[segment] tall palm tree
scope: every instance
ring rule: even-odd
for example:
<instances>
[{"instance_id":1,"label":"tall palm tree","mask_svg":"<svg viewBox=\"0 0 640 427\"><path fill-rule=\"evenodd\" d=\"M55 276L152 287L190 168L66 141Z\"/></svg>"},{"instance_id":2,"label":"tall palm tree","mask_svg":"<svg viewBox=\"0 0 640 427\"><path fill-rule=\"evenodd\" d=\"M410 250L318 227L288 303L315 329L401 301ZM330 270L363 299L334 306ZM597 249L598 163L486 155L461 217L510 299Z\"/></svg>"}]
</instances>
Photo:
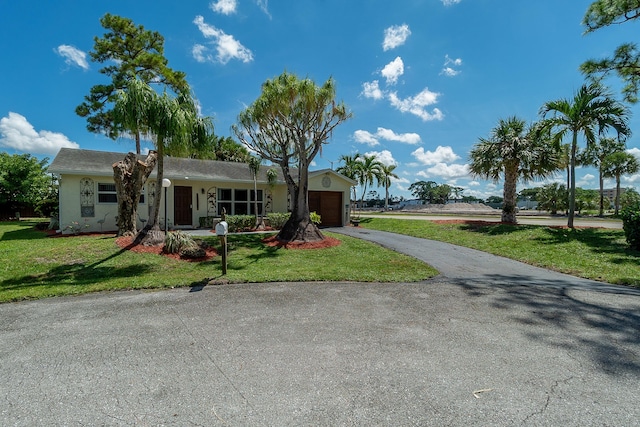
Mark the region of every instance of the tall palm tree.
<instances>
[{"instance_id":1,"label":"tall palm tree","mask_svg":"<svg viewBox=\"0 0 640 427\"><path fill-rule=\"evenodd\" d=\"M575 185L575 170L578 148L578 136L582 133L588 147L596 143L596 134L603 135L608 128L616 131L619 140L623 140L631 134L628 124L628 109L613 98L611 94L599 83L584 84L574 95L573 99L561 99L545 103L541 108L540 113L543 118L543 126L554 133L557 145L567 135L571 135L570 158L570 174L568 227L573 228L575 209L576 190Z\"/></svg>"},{"instance_id":2,"label":"tall palm tree","mask_svg":"<svg viewBox=\"0 0 640 427\"><path fill-rule=\"evenodd\" d=\"M344 176L357 182L359 181L359 170L363 164L359 160L361 156L358 152L353 155L340 155L339 161L344 164L340 166L335 170ZM356 186L352 186L353 194L353 201L357 204Z\"/></svg>"},{"instance_id":3,"label":"tall palm tree","mask_svg":"<svg viewBox=\"0 0 640 427\"><path fill-rule=\"evenodd\" d=\"M640 163L634 155L624 151L619 151L608 155L604 158L603 163L604 176L608 178L615 178L616 180L615 215L618 215L620 203L620 181L622 175L633 174L640 170Z\"/></svg>"},{"instance_id":4,"label":"tall palm tree","mask_svg":"<svg viewBox=\"0 0 640 427\"><path fill-rule=\"evenodd\" d=\"M203 140L211 133L212 125L210 118L199 117L193 96L188 92L182 92L176 97L172 97L165 92L161 95L156 92L146 83L139 79L133 79L128 82L126 89L119 93L119 98L116 104L116 109L120 108L127 104L127 99L135 99L139 101L136 113L136 120L143 124L153 138L157 149L157 172L156 189L162 188L165 154L177 156L188 154L194 140ZM138 238L146 244L154 244L161 243L164 239L164 232L160 230L158 219L160 210L162 193L157 190L149 222Z\"/></svg>"},{"instance_id":5,"label":"tall palm tree","mask_svg":"<svg viewBox=\"0 0 640 427\"><path fill-rule=\"evenodd\" d=\"M584 165L592 165L598 168L599 176L599 188L600 192L599 203L599 215L600 217L604 216L604 165L603 163L606 157L616 152L624 151L625 147L624 143L613 138L609 138L601 137L597 143L587 147L587 149L583 152L579 158L579 162Z\"/></svg>"},{"instance_id":6,"label":"tall palm tree","mask_svg":"<svg viewBox=\"0 0 640 427\"><path fill-rule=\"evenodd\" d=\"M361 196L361 206L364 206L364 198L366 194L367 186L374 184L374 181L381 182L383 181L381 169L383 165L375 156L369 156L365 155L360 157L360 161L361 165L358 169L358 181L363 188Z\"/></svg>"},{"instance_id":7,"label":"tall palm tree","mask_svg":"<svg viewBox=\"0 0 640 427\"><path fill-rule=\"evenodd\" d=\"M254 187L254 193L253 197L254 205L254 212L256 217L255 228L258 229L264 229L264 223L262 219L262 215L259 215L258 208L257 178L260 168L262 159L252 156L250 156L247 163L253 179Z\"/></svg>"},{"instance_id":8,"label":"tall palm tree","mask_svg":"<svg viewBox=\"0 0 640 427\"><path fill-rule=\"evenodd\" d=\"M558 169L559 161L559 151L547 141L544 134L535 125L528 128L525 121L514 116L506 119L500 119L498 125L492 129L489 139L480 138L478 143L470 151L470 170L472 175L497 182L500 178L504 177L503 204L501 222L517 224L516 216L517 180L527 181L548 176Z\"/></svg>"},{"instance_id":9,"label":"tall palm tree","mask_svg":"<svg viewBox=\"0 0 640 427\"><path fill-rule=\"evenodd\" d=\"M380 168L380 176L382 180L381 184L385 187L385 210L389 210L389 189L391 185L391 178L398 179L398 176L393 172L397 166L393 164L387 165L382 164Z\"/></svg>"}]
</instances>

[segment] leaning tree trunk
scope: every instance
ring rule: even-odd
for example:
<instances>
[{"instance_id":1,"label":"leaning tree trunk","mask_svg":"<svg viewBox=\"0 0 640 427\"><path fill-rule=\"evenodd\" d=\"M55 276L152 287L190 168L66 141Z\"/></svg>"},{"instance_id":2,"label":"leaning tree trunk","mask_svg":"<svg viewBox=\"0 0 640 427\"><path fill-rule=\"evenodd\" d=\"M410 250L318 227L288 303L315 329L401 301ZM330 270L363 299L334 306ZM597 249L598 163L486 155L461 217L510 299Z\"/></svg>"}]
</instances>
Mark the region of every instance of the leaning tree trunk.
<instances>
[{"instance_id":1,"label":"leaning tree trunk","mask_svg":"<svg viewBox=\"0 0 640 427\"><path fill-rule=\"evenodd\" d=\"M293 181L285 169L284 174L287 179L287 184L292 203L292 209L290 217L278 234L277 239L282 242L292 242L296 241L305 242L312 242L324 240L324 236L319 229L310 219L310 213L308 199L308 168L300 167L299 172L298 185Z\"/></svg>"},{"instance_id":2,"label":"leaning tree trunk","mask_svg":"<svg viewBox=\"0 0 640 427\"><path fill-rule=\"evenodd\" d=\"M516 200L517 194L516 190L517 178L517 166L507 166L505 169L505 178L503 194L503 205L501 221L505 223L513 224L517 224L516 213Z\"/></svg>"},{"instance_id":3,"label":"leaning tree trunk","mask_svg":"<svg viewBox=\"0 0 640 427\"><path fill-rule=\"evenodd\" d=\"M136 243L148 246L155 246L164 242L165 238L165 231L160 229L159 220L159 214L163 194L162 180L163 182L164 160L162 142L160 139L157 143L158 148L157 161L156 194L155 193L154 204L148 224L140 232L136 238ZM165 216L168 214L165 211Z\"/></svg>"},{"instance_id":4,"label":"leaning tree trunk","mask_svg":"<svg viewBox=\"0 0 640 427\"><path fill-rule=\"evenodd\" d=\"M118 228L118 236L133 235L137 234L137 210L138 204L144 184L154 168L157 160L157 153L151 150L144 162L136 158L136 154L129 152L124 159L112 165L116 190L118 205L118 212L116 220L116 224Z\"/></svg>"}]
</instances>

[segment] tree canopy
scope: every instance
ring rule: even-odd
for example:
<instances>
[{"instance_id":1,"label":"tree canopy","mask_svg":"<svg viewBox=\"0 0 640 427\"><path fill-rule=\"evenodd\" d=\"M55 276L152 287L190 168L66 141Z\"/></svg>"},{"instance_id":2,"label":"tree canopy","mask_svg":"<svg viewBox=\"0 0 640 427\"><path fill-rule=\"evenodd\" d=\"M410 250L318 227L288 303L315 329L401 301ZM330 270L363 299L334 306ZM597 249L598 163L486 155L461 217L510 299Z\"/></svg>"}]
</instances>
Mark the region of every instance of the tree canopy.
<instances>
[{"instance_id":1,"label":"tree canopy","mask_svg":"<svg viewBox=\"0 0 640 427\"><path fill-rule=\"evenodd\" d=\"M622 90L625 100L633 103L637 102L640 88L640 52L635 43L626 43L619 46L615 51L613 57L602 59L591 59L581 65L581 71L590 78L598 80L612 72L616 73L625 83ZM586 34L607 26L618 24L638 19L640 15L640 0L597 0L590 5L583 19L583 24L586 28Z\"/></svg>"},{"instance_id":2,"label":"tree canopy","mask_svg":"<svg viewBox=\"0 0 640 427\"><path fill-rule=\"evenodd\" d=\"M311 221L308 203L308 170L311 162L329 140L335 127L352 116L344 104L335 102L335 81L330 77L322 86L318 86L310 79L300 79L293 74L285 72L280 75L263 83L261 94L256 101L240 113L237 124L232 127L235 134L241 142L260 157L280 166L282 170L291 198L291 216L278 235L279 239L283 241L324 239L322 235Z\"/></svg>"},{"instance_id":3,"label":"tree canopy","mask_svg":"<svg viewBox=\"0 0 640 427\"><path fill-rule=\"evenodd\" d=\"M176 93L189 90L185 77L185 73L173 70L168 67L168 61L164 56L164 37L158 32L147 30L141 25L137 25L130 19L106 13L99 21L107 31L101 38L94 36L94 47L90 54L91 59L96 62L109 64L100 69L100 72L111 79L110 83L94 85L82 103L76 107L76 114L87 119L87 130L96 133L103 133L115 140L122 132L129 132L136 136L136 153L140 153L139 133L146 129L126 127L122 124L116 124L113 119L113 108L117 95L117 91L125 88L128 81L137 78L148 84L160 84Z\"/></svg>"},{"instance_id":4,"label":"tree canopy","mask_svg":"<svg viewBox=\"0 0 640 427\"><path fill-rule=\"evenodd\" d=\"M0 211L6 211L12 214L16 211L23 207L32 207L37 208L48 198L52 185L52 179L47 174L48 157L40 160L28 154L18 154L10 155L2 151L0 154ZM49 214L49 212L43 212L43 214Z\"/></svg>"}]
</instances>

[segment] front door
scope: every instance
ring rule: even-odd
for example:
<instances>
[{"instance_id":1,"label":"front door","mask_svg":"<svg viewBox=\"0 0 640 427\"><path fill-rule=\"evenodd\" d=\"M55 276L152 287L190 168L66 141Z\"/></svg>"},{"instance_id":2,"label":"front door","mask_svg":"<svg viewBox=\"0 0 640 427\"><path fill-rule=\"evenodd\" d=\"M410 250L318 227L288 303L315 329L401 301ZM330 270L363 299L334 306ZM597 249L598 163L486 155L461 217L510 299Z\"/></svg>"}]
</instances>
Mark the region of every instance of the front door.
<instances>
[{"instance_id":1,"label":"front door","mask_svg":"<svg viewBox=\"0 0 640 427\"><path fill-rule=\"evenodd\" d=\"M192 187L182 186L174 186L174 207L175 225L192 225Z\"/></svg>"}]
</instances>

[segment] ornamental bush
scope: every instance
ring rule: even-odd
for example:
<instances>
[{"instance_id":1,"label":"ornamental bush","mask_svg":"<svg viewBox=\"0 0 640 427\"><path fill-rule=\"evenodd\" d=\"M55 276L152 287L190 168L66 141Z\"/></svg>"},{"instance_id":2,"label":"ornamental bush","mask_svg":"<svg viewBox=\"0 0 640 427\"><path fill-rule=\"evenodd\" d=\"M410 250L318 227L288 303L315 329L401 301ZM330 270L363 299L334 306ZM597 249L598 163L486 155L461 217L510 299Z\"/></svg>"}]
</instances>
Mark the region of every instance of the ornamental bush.
<instances>
[{"instance_id":1,"label":"ornamental bush","mask_svg":"<svg viewBox=\"0 0 640 427\"><path fill-rule=\"evenodd\" d=\"M226 215L225 220L228 225L228 232L236 232L253 229L255 225L255 216L249 215Z\"/></svg>"},{"instance_id":2,"label":"ornamental bush","mask_svg":"<svg viewBox=\"0 0 640 427\"><path fill-rule=\"evenodd\" d=\"M168 232L165 237L164 252L172 254L180 253L182 249L190 248L194 248L198 247L198 246L194 239L189 235L182 231L178 230L179 231Z\"/></svg>"},{"instance_id":3,"label":"ornamental bush","mask_svg":"<svg viewBox=\"0 0 640 427\"><path fill-rule=\"evenodd\" d=\"M630 247L636 250L640 250L640 202L635 202L637 203L630 204L624 207L621 212L621 216L623 221L623 227L625 234L626 240Z\"/></svg>"},{"instance_id":4,"label":"ornamental bush","mask_svg":"<svg viewBox=\"0 0 640 427\"><path fill-rule=\"evenodd\" d=\"M290 213L273 212L267 214L267 220L269 221L269 225L274 229L278 230L282 228L290 216Z\"/></svg>"}]
</instances>

